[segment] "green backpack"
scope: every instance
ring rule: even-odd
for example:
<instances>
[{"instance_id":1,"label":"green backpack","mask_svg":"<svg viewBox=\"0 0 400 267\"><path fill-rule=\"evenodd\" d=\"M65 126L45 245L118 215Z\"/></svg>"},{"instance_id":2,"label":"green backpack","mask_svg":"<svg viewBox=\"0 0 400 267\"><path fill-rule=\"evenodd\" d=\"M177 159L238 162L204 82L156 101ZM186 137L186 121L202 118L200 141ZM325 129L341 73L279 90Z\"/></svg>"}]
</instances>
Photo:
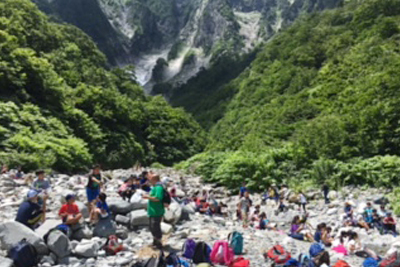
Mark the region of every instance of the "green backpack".
<instances>
[{"instance_id":1,"label":"green backpack","mask_svg":"<svg viewBox=\"0 0 400 267\"><path fill-rule=\"evenodd\" d=\"M235 231L230 234L229 233L228 239L230 246L233 250L235 255L239 255L243 254L243 237L241 233Z\"/></svg>"}]
</instances>

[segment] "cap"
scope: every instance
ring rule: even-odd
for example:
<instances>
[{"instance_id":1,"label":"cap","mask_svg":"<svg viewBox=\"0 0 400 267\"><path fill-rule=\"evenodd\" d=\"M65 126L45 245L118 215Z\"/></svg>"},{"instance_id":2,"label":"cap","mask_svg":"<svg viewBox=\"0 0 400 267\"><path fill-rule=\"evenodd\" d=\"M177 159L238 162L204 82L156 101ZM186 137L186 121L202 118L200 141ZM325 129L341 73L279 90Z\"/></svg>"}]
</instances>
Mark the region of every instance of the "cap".
<instances>
[{"instance_id":1,"label":"cap","mask_svg":"<svg viewBox=\"0 0 400 267\"><path fill-rule=\"evenodd\" d=\"M30 199L35 197L38 196L39 192L38 194L38 191L32 189L30 190L29 190L27 194L27 198Z\"/></svg>"},{"instance_id":2,"label":"cap","mask_svg":"<svg viewBox=\"0 0 400 267\"><path fill-rule=\"evenodd\" d=\"M75 195L71 194L69 194L65 197L66 201L68 201L73 198L75 198Z\"/></svg>"},{"instance_id":3,"label":"cap","mask_svg":"<svg viewBox=\"0 0 400 267\"><path fill-rule=\"evenodd\" d=\"M37 170L36 173L36 175L43 174L46 172L43 170Z\"/></svg>"}]
</instances>

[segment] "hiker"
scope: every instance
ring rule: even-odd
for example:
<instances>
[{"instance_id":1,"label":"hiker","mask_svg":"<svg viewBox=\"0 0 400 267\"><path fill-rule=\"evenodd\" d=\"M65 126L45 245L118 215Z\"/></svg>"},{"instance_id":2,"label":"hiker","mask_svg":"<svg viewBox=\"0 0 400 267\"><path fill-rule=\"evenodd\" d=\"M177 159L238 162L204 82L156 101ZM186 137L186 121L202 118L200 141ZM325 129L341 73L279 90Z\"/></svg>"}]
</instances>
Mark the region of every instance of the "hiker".
<instances>
[{"instance_id":1,"label":"hiker","mask_svg":"<svg viewBox=\"0 0 400 267\"><path fill-rule=\"evenodd\" d=\"M363 216L364 220L368 225L369 227L373 227L373 210L372 206L370 202L368 202L366 207L364 208L364 212Z\"/></svg>"},{"instance_id":2,"label":"hiker","mask_svg":"<svg viewBox=\"0 0 400 267\"><path fill-rule=\"evenodd\" d=\"M88 183L86 187L86 190L89 208L89 213L91 208L91 203L93 203L97 198L100 193L100 188L102 185L101 169L100 165L94 165L91 173L88 178Z\"/></svg>"},{"instance_id":3,"label":"hiker","mask_svg":"<svg viewBox=\"0 0 400 267\"><path fill-rule=\"evenodd\" d=\"M124 182L120 187L118 191L118 194L124 199L122 200L126 200L130 201L131 198L135 191L133 188L133 179L131 178L129 178L124 181Z\"/></svg>"},{"instance_id":4,"label":"hiker","mask_svg":"<svg viewBox=\"0 0 400 267\"><path fill-rule=\"evenodd\" d=\"M180 186L183 192L186 194L186 183L185 179L181 176L179 180Z\"/></svg>"},{"instance_id":5,"label":"hiker","mask_svg":"<svg viewBox=\"0 0 400 267\"><path fill-rule=\"evenodd\" d=\"M204 214L208 212L209 205L204 198L201 198L196 206L196 211L200 213L200 214Z\"/></svg>"},{"instance_id":6,"label":"hiker","mask_svg":"<svg viewBox=\"0 0 400 267\"><path fill-rule=\"evenodd\" d=\"M149 226L153 237L153 245L157 248L162 249L162 239L161 222L165 212L164 203L163 204L164 190L165 190L160 182L160 176L155 174L149 176L149 181L153 188L150 193L150 195L144 195L143 198L148 200L148 214L150 222Z\"/></svg>"},{"instance_id":7,"label":"hiker","mask_svg":"<svg viewBox=\"0 0 400 267\"><path fill-rule=\"evenodd\" d=\"M348 218L352 218L353 217L353 213L354 211L352 206L350 202L345 202L345 206L344 209L345 213Z\"/></svg>"},{"instance_id":8,"label":"hiker","mask_svg":"<svg viewBox=\"0 0 400 267\"><path fill-rule=\"evenodd\" d=\"M96 206L91 209L90 218L90 222L93 224L97 223L99 219L104 219L109 217L111 213L111 212L106 202L107 195L105 193L101 192L97 198L97 201Z\"/></svg>"},{"instance_id":9,"label":"hiker","mask_svg":"<svg viewBox=\"0 0 400 267\"><path fill-rule=\"evenodd\" d=\"M258 223L259 219L259 216L261 212L260 211L260 205L256 205L252 211L250 217L250 221L253 222L257 221Z\"/></svg>"},{"instance_id":10,"label":"hiker","mask_svg":"<svg viewBox=\"0 0 400 267\"><path fill-rule=\"evenodd\" d=\"M140 187L143 191L148 192L152 191L151 190L149 179L149 176L152 176L153 174L146 171L143 171L141 175L139 176L140 180Z\"/></svg>"},{"instance_id":11,"label":"hiker","mask_svg":"<svg viewBox=\"0 0 400 267\"><path fill-rule=\"evenodd\" d=\"M378 213L381 218L385 218L387 213L387 211L385 207L386 206L382 204L381 206L380 204L380 208L378 212Z\"/></svg>"},{"instance_id":12,"label":"hiker","mask_svg":"<svg viewBox=\"0 0 400 267\"><path fill-rule=\"evenodd\" d=\"M39 192L40 195L48 196L48 195L51 191L51 185L48 179L45 179L45 172L42 170L38 170L37 172L36 170L37 179L34 180L32 184L32 189L33 189Z\"/></svg>"},{"instance_id":13,"label":"hiker","mask_svg":"<svg viewBox=\"0 0 400 267\"><path fill-rule=\"evenodd\" d=\"M289 236L295 239L305 241L303 240L307 240L311 242L314 242L314 240L313 236L309 233L308 232L302 233L302 232L305 228L305 223L302 223L302 221L298 215L297 215L293 218L292 222Z\"/></svg>"},{"instance_id":14,"label":"hiker","mask_svg":"<svg viewBox=\"0 0 400 267\"><path fill-rule=\"evenodd\" d=\"M300 200L299 209L300 211L302 206L304 212L306 213L306 209L307 201L306 197L303 193L302 191L299 192Z\"/></svg>"},{"instance_id":15,"label":"hiker","mask_svg":"<svg viewBox=\"0 0 400 267\"><path fill-rule=\"evenodd\" d=\"M22 168L20 165L17 169L16 173L14 175L14 179L23 179L24 175L24 171L23 173Z\"/></svg>"},{"instance_id":16,"label":"hiker","mask_svg":"<svg viewBox=\"0 0 400 267\"><path fill-rule=\"evenodd\" d=\"M250 195L248 191L247 190L244 194L244 196L239 200L238 207L240 211L241 217L241 218L243 221L243 227L247 227L248 226L249 214L250 208L252 205L252 200L250 199Z\"/></svg>"},{"instance_id":17,"label":"hiker","mask_svg":"<svg viewBox=\"0 0 400 267\"><path fill-rule=\"evenodd\" d=\"M66 204L62 205L61 209L59 211L59 216L61 217L63 224L70 225L74 225L78 224L82 216L77 205L76 203L75 205L75 196L71 194L68 194L65 199L66 200Z\"/></svg>"},{"instance_id":18,"label":"hiker","mask_svg":"<svg viewBox=\"0 0 400 267\"><path fill-rule=\"evenodd\" d=\"M391 212L387 212L385 217L383 220L383 225L384 233L387 234L391 234L395 236L397 236L396 227L396 222L394 218L393 217Z\"/></svg>"},{"instance_id":19,"label":"hiker","mask_svg":"<svg viewBox=\"0 0 400 267\"><path fill-rule=\"evenodd\" d=\"M287 208L284 202L284 198L282 197L281 196L278 208L278 212L283 212L287 211Z\"/></svg>"},{"instance_id":20,"label":"hiker","mask_svg":"<svg viewBox=\"0 0 400 267\"><path fill-rule=\"evenodd\" d=\"M259 224L257 228L261 230L276 230L275 227L272 226L269 222L269 220L268 220L266 215L265 212L262 212L260 215L260 217Z\"/></svg>"},{"instance_id":21,"label":"hiker","mask_svg":"<svg viewBox=\"0 0 400 267\"><path fill-rule=\"evenodd\" d=\"M22 202L18 210L17 215L15 220L23 224L33 230L39 226L41 222L44 222L45 218L46 204L46 199L41 207L38 203L38 192L32 189L28 191L28 192L26 201Z\"/></svg>"},{"instance_id":22,"label":"hiker","mask_svg":"<svg viewBox=\"0 0 400 267\"><path fill-rule=\"evenodd\" d=\"M9 170L8 171L8 167L5 163L3 166L2 164L1 173L2 174L7 174Z\"/></svg>"},{"instance_id":23,"label":"hiker","mask_svg":"<svg viewBox=\"0 0 400 267\"><path fill-rule=\"evenodd\" d=\"M325 204L329 204L330 202L328 195L329 195L329 186L325 183L322 187L322 189L325 201Z\"/></svg>"},{"instance_id":24,"label":"hiker","mask_svg":"<svg viewBox=\"0 0 400 267\"><path fill-rule=\"evenodd\" d=\"M247 191L246 182L243 182L241 188L240 186L239 195L240 198L244 197L245 192Z\"/></svg>"},{"instance_id":25,"label":"hiker","mask_svg":"<svg viewBox=\"0 0 400 267\"><path fill-rule=\"evenodd\" d=\"M381 216L379 216L377 209L373 209L373 212L372 216L373 218L372 223L372 227L376 228L380 233L383 233L383 225Z\"/></svg>"},{"instance_id":26,"label":"hiker","mask_svg":"<svg viewBox=\"0 0 400 267\"><path fill-rule=\"evenodd\" d=\"M320 242L322 241L322 237L323 233L324 232L326 231L326 227L327 227L325 223L320 223L317 227L316 231L314 235L314 238L315 242Z\"/></svg>"},{"instance_id":27,"label":"hiker","mask_svg":"<svg viewBox=\"0 0 400 267\"><path fill-rule=\"evenodd\" d=\"M332 246L332 244L334 240L332 236L331 237L332 229L331 227L326 227L326 228L322 230L322 243L326 246Z\"/></svg>"},{"instance_id":28,"label":"hiker","mask_svg":"<svg viewBox=\"0 0 400 267\"><path fill-rule=\"evenodd\" d=\"M350 230L347 242L345 241L344 245L350 254L354 254L358 251L361 251L362 249L361 241L359 239L358 234Z\"/></svg>"}]
</instances>

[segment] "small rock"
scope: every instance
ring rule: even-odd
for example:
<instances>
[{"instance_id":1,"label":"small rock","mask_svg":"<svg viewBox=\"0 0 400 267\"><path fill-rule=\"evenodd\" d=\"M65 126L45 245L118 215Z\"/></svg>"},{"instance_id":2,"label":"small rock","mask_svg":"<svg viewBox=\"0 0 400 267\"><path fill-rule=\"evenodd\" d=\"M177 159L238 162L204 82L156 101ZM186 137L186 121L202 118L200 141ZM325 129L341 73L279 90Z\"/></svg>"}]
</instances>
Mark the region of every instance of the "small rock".
<instances>
[{"instance_id":1,"label":"small rock","mask_svg":"<svg viewBox=\"0 0 400 267\"><path fill-rule=\"evenodd\" d=\"M115 219L116 222L122 224L126 225L129 224L130 220L130 218L129 217L118 214Z\"/></svg>"},{"instance_id":2,"label":"small rock","mask_svg":"<svg viewBox=\"0 0 400 267\"><path fill-rule=\"evenodd\" d=\"M161 225L161 229L163 234L167 234L171 233L173 229L172 225L162 222Z\"/></svg>"},{"instance_id":3,"label":"small rock","mask_svg":"<svg viewBox=\"0 0 400 267\"><path fill-rule=\"evenodd\" d=\"M130 222L131 227L142 226L148 226L149 224L149 219L145 210L135 210L137 211L132 211L130 214L131 221Z\"/></svg>"},{"instance_id":4,"label":"small rock","mask_svg":"<svg viewBox=\"0 0 400 267\"><path fill-rule=\"evenodd\" d=\"M11 259L3 257L0 256L0 267L13 267L13 261Z\"/></svg>"},{"instance_id":5,"label":"small rock","mask_svg":"<svg viewBox=\"0 0 400 267\"><path fill-rule=\"evenodd\" d=\"M100 219L97 223L93 231L93 236L102 237L108 238L110 235L115 235L116 231L116 223L111 220L110 215L109 217L104 219Z\"/></svg>"},{"instance_id":6,"label":"small rock","mask_svg":"<svg viewBox=\"0 0 400 267\"><path fill-rule=\"evenodd\" d=\"M75 249L75 254L82 257L88 258L95 257L97 256L97 252L99 248L98 244L94 242L87 242L83 243L80 243Z\"/></svg>"}]
</instances>

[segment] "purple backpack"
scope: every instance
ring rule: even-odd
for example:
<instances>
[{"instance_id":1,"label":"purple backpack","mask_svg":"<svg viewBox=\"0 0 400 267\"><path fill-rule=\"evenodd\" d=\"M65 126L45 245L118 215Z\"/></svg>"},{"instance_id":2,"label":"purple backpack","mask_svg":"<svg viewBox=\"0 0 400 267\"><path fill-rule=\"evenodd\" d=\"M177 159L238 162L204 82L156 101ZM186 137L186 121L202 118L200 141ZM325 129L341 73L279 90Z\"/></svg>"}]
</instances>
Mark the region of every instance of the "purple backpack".
<instances>
[{"instance_id":1,"label":"purple backpack","mask_svg":"<svg viewBox=\"0 0 400 267\"><path fill-rule=\"evenodd\" d=\"M194 255L196 244L196 242L192 239L187 239L184 244L183 247L183 252L182 256L188 259L192 259Z\"/></svg>"}]
</instances>

